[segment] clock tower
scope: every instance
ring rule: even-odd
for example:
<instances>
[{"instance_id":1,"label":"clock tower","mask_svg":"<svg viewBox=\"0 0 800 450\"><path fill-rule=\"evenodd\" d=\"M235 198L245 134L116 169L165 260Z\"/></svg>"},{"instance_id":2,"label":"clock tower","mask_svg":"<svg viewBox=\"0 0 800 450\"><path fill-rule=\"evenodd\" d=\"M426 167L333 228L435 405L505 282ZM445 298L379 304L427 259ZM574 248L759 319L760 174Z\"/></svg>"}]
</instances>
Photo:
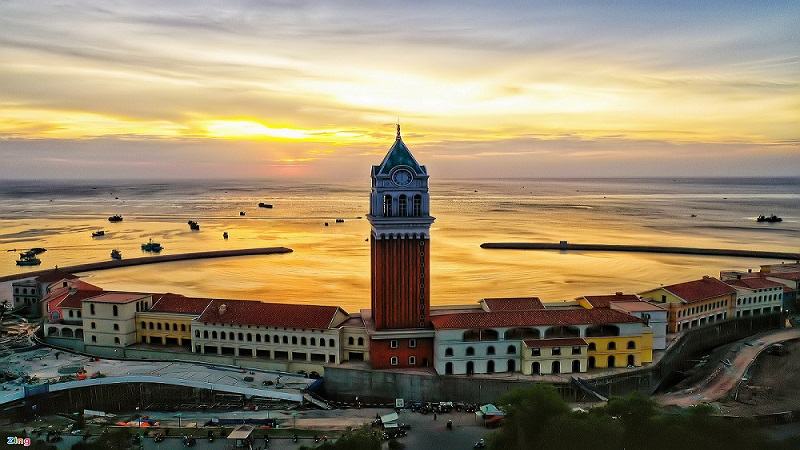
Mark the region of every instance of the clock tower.
<instances>
[{"instance_id":1,"label":"clock tower","mask_svg":"<svg viewBox=\"0 0 800 450\"><path fill-rule=\"evenodd\" d=\"M430 228L434 220L429 211L428 175L425 167L417 162L402 139L398 124L396 139L381 163L372 167L369 221L371 225L371 321L373 327L371 341L371 358L373 367L392 367L426 366L430 360L432 345L430 323Z\"/></svg>"}]
</instances>

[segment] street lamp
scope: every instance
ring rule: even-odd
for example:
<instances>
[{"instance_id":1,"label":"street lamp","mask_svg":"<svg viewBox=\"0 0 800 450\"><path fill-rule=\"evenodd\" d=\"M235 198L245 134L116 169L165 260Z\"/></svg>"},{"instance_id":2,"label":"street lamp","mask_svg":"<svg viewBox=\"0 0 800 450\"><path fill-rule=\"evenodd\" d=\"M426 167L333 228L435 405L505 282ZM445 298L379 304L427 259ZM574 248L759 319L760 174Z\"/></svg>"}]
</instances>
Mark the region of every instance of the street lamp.
<instances>
[{"instance_id":1,"label":"street lamp","mask_svg":"<svg viewBox=\"0 0 800 450\"><path fill-rule=\"evenodd\" d=\"M181 419L182 413L178 412L180 413L175 414L174 418L175 417L179 418L178 419L178 427L180 430L181 426Z\"/></svg>"}]
</instances>

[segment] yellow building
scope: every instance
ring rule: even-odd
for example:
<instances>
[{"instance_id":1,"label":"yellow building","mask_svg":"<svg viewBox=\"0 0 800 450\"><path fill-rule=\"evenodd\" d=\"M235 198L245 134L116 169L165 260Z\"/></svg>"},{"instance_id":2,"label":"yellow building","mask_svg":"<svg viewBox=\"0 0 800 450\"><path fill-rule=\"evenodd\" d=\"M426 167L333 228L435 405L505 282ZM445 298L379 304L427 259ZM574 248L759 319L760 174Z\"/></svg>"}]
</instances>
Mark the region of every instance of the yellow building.
<instances>
[{"instance_id":1,"label":"yellow building","mask_svg":"<svg viewBox=\"0 0 800 450\"><path fill-rule=\"evenodd\" d=\"M585 339L588 344L588 356L587 363L588 369L639 366L653 362L653 333L649 331L625 336L590 336L592 331L588 330Z\"/></svg>"},{"instance_id":2,"label":"yellow building","mask_svg":"<svg viewBox=\"0 0 800 450\"><path fill-rule=\"evenodd\" d=\"M668 329L671 334L726 319L731 316L735 306L736 290L727 284L713 277L705 276L701 279L662 287L640 293L641 297L654 302L665 304L668 308Z\"/></svg>"},{"instance_id":3,"label":"yellow building","mask_svg":"<svg viewBox=\"0 0 800 450\"><path fill-rule=\"evenodd\" d=\"M185 297L171 294L154 295L154 301L151 307L145 311L141 311L136 314L137 343L173 346L179 346L191 349L192 344L191 325L192 320L200 315L211 301L210 299Z\"/></svg>"}]
</instances>

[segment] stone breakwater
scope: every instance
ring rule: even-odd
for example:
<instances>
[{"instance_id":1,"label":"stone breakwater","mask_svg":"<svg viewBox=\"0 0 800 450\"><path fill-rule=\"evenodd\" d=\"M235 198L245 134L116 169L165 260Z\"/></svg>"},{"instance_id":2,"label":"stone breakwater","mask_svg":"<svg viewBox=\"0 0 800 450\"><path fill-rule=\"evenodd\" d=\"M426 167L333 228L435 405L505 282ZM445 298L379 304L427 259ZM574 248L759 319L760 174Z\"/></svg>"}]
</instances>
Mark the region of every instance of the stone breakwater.
<instances>
[{"instance_id":1,"label":"stone breakwater","mask_svg":"<svg viewBox=\"0 0 800 450\"><path fill-rule=\"evenodd\" d=\"M67 273L77 273L150 264L201 259L233 257L291 253L293 249L285 247L268 247L264 248L254 248L231 250L222 250L151 256L96 262L70 266L58 267L59 271ZM48 274L56 269L48 269L0 276L0 282L10 281Z\"/></svg>"},{"instance_id":2,"label":"stone breakwater","mask_svg":"<svg viewBox=\"0 0 800 450\"><path fill-rule=\"evenodd\" d=\"M481 244L481 248L488 249L523 250L561 250L590 251L631 252L677 254L711 256L721 256L778 259L785 260L800 260L800 253L749 250L682 247L629 245L601 244L580 244L563 241L559 243L485 243Z\"/></svg>"}]
</instances>

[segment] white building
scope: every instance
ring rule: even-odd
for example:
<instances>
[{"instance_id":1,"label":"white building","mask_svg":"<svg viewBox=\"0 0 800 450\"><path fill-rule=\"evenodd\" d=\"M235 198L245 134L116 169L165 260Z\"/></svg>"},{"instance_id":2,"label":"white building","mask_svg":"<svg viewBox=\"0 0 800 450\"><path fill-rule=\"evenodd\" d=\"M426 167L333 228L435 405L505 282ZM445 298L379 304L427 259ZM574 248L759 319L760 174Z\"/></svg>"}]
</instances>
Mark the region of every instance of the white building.
<instances>
[{"instance_id":1,"label":"white building","mask_svg":"<svg viewBox=\"0 0 800 450\"><path fill-rule=\"evenodd\" d=\"M775 281L760 277L743 277L743 278L726 281L727 284L733 287L736 291L736 300L734 306L735 317L744 317L770 313L781 312L782 308L783 300L784 285Z\"/></svg>"}]
</instances>

